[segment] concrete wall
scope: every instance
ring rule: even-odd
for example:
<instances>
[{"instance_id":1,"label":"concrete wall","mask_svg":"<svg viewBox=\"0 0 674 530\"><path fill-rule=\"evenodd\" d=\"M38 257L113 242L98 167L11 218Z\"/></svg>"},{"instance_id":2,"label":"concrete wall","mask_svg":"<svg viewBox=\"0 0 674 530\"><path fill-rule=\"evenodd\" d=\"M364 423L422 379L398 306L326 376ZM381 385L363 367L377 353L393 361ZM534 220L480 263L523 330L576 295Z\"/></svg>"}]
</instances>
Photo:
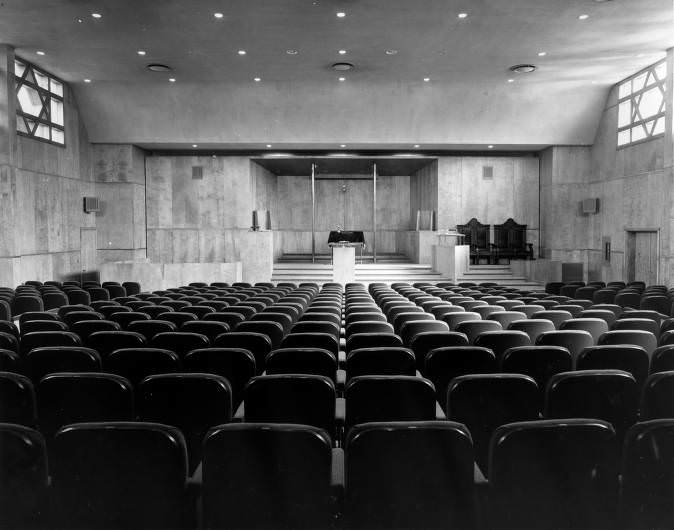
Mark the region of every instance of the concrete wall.
<instances>
[{"instance_id":1,"label":"concrete wall","mask_svg":"<svg viewBox=\"0 0 674 530\"><path fill-rule=\"evenodd\" d=\"M243 281L269 281L273 261L273 241L271 233L250 231L253 209L272 204L273 187L268 187L258 202L255 192L256 186L270 180L268 175L251 171L252 165L248 157L218 157L154 156L146 157L147 257L151 263L229 263L241 261L243 265L242 274ZM202 178L193 178L194 166L202 168Z\"/></svg>"},{"instance_id":2,"label":"concrete wall","mask_svg":"<svg viewBox=\"0 0 674 530\"><path fill-rule=\"evenodd\" d=\"M315 182L316 214L315 218L316 252L329 253L327 242L329 232L339 226L346 230L363 230L367 246L371 246L373 219L372 211L373 189L371 175L349 175L342 178L321 175ZM278 251L306 253L311 251L311 230L312 222L310 177L302 176L279 176L277 185L278 195L278 211L272 214L272 219L278 219L275 246ZM382 253L399 252L396 233L410 227L410 176L388 176L377 178L377 251Z\"/></svg>"},{"instance_id":3,"label":"concrete wall","mask_svg":"<svg viewBox=\"0 0 674 530\"><path fill-rule=\"evenodd\" d=\"M91 148L71 87L65 86L65 148L16 134L15 94L13 74L14 51L8 47L1 47L0 52L0 187L0 285L13 286L27 280L49 280L81 271L80 229L96 227L95 214L84 214L82 197L96 194L91 174Z\"/></svg>"},{"instance_id":4,"label":"concrete wall","mask_svg":"<svg viewBox=\"0 0 674 530\"><path fill-rule=\"evenodd\" d=\"M122 145L94 144L93 149L93 176L96 183L96 193L100 200L101 211L97 213L97 246L99 262L138 260L146 258L146 212L145 189L145 155L142 150L128 144Z\"/></svg>"},{"instance_id":5,"label":"concrete wall","mask_svg":"<svg viewBox=\"0 0 674 530\"><path fill-rule=\"evenodd\" d=\"M665 136L621 149L616 149L616 138L618 111L616 86L608 96L595 141L590 154L590 178L587 189L587 196L600 198L600 213L590 216L587 245L589 273L591 277L605 280L624 279L626 228L655 228L660 230L660 248L659 279L660 283L674 284L674 249L672 225L674 218L672 207L672 185L674 181L671 152L673 148L671 110L666 125L667 132ZM610 237L612 253L610 264L603 261L602 237ZM670 55L668 86L672 87L672 50ZM669 109L674 102L670 91Z\"/></svg>"},{"instance_id":6,"label":"concrete wall","mask_svg":"<svg viewBox=\"0 0 674 530\"><path fill-rule=\"evenodd\" d=\"M507 157L448 157L438 158L438 229L453 228L458 224L464 224L474 217L483 223L492 225L504 223L511 216L516 222L527 225L529 242L537 249L539 238L539 159L535 156ZM487 180L483 178L483 166L493 166L493 179Z\"/></svg>"},{"instance_id":7,"label":"concrete wall","mask_svg":"<svg viewBox=\"0 0 674 530\"><path fill-rule=\"evenodd\" d=\"M541 153L541 171L542 253L546 258L559 262L583 262L586 280L626 280L626 228L659 230L660 254L658 269L659 282L671 285L674 281L674 240L672 199L674 138L671 115L674 98L670 90L665 136L624 148L617 148L617 129L618 113L616 84L607 96L593 145L585 147L552 147ZM599 198L599 213L590 215L582 213L581 201L588 198ZM611 243L611 262L605 261L602 245L603 238L609 238ZM673 50L668 51L668 86L672 86Z\"/></svg>"}]
</instances>

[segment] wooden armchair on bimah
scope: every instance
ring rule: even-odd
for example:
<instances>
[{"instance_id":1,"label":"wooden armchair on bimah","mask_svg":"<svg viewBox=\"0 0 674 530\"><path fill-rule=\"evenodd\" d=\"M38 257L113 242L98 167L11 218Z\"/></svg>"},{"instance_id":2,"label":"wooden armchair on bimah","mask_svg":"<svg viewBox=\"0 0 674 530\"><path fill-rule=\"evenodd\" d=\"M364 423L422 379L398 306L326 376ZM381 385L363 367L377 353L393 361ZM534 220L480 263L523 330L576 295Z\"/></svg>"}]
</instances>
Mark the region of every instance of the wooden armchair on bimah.
<instances>
[{"instance_id":1,"label":"wooden armchair on bimah","mask_svg":"<svg viewBox=\"0 0 674 530\"><path fill-rule=\"evenodd\" d=\"M510 217L506 222L500 225L494 225L494 239L495 243L491 245L494 256L494 264L498 264L500 259L524 259L533 260L533 244L527 242L526 232L527 230L527 225L518 224Z\"/></svg>"},{"instance_id":2,"label":"wooden armchair on bimah","mask_svg":"<svg viewBox=\"0 0 674 530\"><path fill-rule=\"evenodd\" d=\"M457 231L465 236L464 245L470 245L470 255L471 263L477 265L481 259L486 258L488 264L491 264L493 255L492 249L490 247L489 237L490 225L486 225L479 222L476 218L472 218L469 222L463 225L457 225Z\"/></svg>"}]
</instances>

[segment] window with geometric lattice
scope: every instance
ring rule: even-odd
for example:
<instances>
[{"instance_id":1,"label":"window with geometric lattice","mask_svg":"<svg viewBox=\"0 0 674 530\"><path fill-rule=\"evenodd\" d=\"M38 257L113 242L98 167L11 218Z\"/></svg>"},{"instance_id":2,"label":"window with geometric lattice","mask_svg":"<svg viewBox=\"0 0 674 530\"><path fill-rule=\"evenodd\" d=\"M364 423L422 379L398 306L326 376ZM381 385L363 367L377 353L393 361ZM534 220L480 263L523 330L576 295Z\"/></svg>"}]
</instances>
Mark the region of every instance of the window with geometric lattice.
<instances>
[{"instance_id":1,"label":"window with geometric lattice","mask_svg":"<svg viewBox=\"0 0 674 530\"><path fill-rule=\"evenodd\" d=\"M17 130L18 134L63 146L65 145L64 113L64 83L53 76L29 63L18 58L15 62L15 75L17 118Z\"/></svg>"},{"instance_id":2,"label":"window with geometric lattice","mask_svg":"<svg viewBox=\"0 0 674 530\"><path fill-rule=\"evenodd\" d=\"M647 68L619 84L618 105L618 122L617 143L618 147L624 147L645 141L664 134L665 126L666 96L665 98L667 70L666 60L663 60Z\"/></svg>"}]
</instances>

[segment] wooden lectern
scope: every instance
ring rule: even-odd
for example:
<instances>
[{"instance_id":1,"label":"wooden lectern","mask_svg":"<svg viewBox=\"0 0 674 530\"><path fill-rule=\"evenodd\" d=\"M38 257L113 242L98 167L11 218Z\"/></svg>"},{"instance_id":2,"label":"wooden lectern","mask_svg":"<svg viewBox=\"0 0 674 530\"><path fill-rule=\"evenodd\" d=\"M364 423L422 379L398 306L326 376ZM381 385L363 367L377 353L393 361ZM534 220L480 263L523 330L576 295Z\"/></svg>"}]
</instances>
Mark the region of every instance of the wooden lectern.
<instances>
[{"instance_id":1,"label":"wooden lectern","mask_svg":"<svg viewBox=\"0 0 674 530\"><path fill-rule=\"evenodd\" d=\"M329 234L328 244L332 250L333 278L333 282L344 284L355 281L355 247L361 247L361 259L362 257L362 249L364 246L364 235L362 231L334 231Z\"/></svg>"}]
</instances>

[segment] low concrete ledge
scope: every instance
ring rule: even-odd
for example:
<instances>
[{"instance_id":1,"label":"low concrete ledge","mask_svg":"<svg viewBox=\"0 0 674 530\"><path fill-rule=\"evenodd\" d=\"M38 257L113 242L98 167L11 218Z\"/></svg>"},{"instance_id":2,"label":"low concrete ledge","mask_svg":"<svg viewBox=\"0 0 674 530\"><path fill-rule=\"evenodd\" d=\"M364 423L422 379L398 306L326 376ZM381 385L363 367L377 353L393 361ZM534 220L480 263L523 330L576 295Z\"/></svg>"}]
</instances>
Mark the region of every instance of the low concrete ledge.
<instances>
[{"instance_id":1,"label":"low concrete ledge","mask_svg":"<svg viewBox=\"0 0 674 530\"><path fill-rule=\"evenodd\" d=\"M101 281L116 281L121 283L127 281L134 281L139 282L143 291L153 291L186 285L192 282L229 282L242 281L242 262L224 263L178 263L162 264L145 262L109 262L101 264L100 269Z\"/></svg>"}]
</instances>

